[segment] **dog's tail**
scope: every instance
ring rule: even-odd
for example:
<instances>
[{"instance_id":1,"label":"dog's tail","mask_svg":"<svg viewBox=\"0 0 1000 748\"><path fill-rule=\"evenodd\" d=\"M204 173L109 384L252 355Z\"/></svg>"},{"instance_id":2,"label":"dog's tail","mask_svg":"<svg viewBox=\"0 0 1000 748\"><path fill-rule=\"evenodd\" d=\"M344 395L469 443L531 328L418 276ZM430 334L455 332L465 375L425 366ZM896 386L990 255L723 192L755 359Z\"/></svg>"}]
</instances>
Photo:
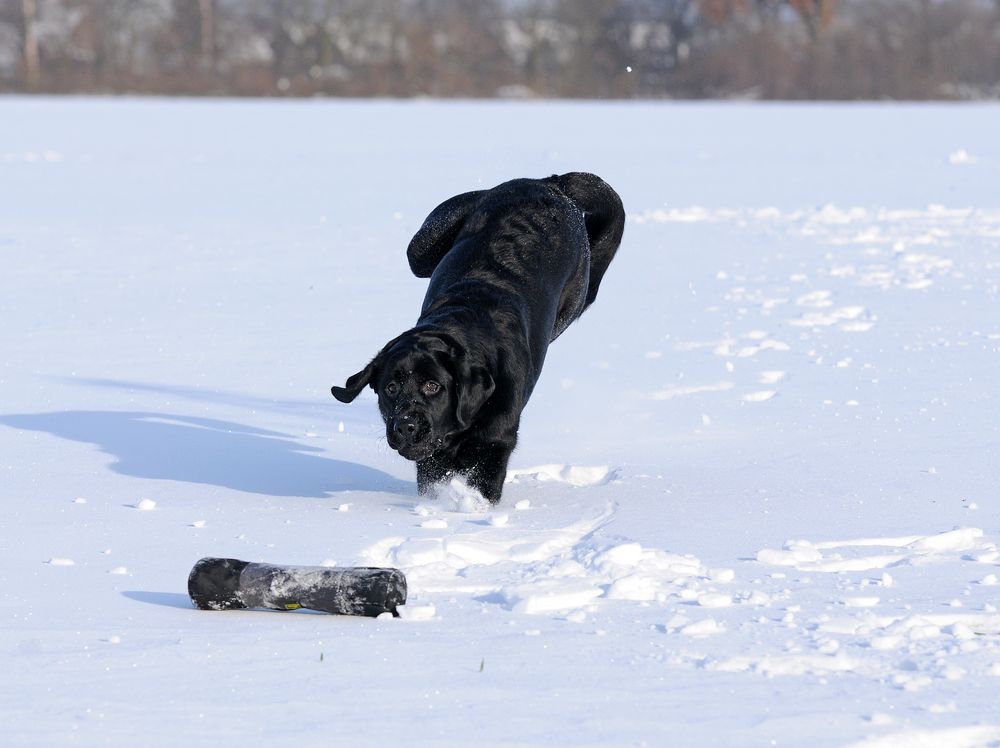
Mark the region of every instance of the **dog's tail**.
<instances>
[{"instance_id":1,"label":"dog's tail","mask_svg":"<svg viewBox=\"0 0 1000 748\"><path fill-rule=\"evenodd\" d=\"M596 298L601 281L620 245L625 223L625 214L621 198L609 185L596 175L584 172L573 172L561 175L555 175L546 180L553 183L583 211L591 252L590 274L585 306L589 306Z\"/></svg>"}]
</instances>

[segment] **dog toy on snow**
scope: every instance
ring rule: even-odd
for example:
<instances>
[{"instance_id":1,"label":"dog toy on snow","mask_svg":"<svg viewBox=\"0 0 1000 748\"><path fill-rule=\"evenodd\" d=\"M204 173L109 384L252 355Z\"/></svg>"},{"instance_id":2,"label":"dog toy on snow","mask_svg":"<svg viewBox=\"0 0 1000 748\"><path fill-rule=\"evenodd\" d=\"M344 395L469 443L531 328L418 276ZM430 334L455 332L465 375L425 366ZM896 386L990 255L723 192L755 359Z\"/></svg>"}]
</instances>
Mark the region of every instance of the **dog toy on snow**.
<instances>
[{"instance_id":1,"label":"dog toy on snow","mask_svg":"<svg viewBox=\"0 0 1000 748\"><path fill-rule=\"evenodd\" d=\"M189 576L188 583L189 596L198 608L209 610L226 610L252 608L287 610L305 608L335 614L366 616L374 617L386 612L398 615L396 608L405 604L407 591L405 576L398 569L369 567L337 568L306 566L285 566L208 557L197 561Z\"/></svg>"}]
</instances>

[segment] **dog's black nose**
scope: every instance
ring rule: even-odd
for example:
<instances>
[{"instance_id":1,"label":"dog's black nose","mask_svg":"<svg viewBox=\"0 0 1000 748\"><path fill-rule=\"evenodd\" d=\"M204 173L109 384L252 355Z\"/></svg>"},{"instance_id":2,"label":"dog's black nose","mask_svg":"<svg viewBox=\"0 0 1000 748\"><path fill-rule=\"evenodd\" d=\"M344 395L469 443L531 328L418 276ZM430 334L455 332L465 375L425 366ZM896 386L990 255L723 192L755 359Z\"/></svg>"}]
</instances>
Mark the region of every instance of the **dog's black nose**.
<instances>
[{"instance_id":1,"label":"dog's black nose","mask_svg":"<svg viewBox=\"0 0 1000 748\"><path fill-rule=\"evenodd\" d=\"M420 442L428 436L429 430L420 418L419 419L413 415L409 414L399 416L393 419L391 426L394 433L405 443L412 445Z\"/></svg>"},{"instance_id":2,"label":"dog's black nose","mask_svg":"<svg viewBox=\"0 0 1000 748\"><path fill-rule=\"evenodd\" d=\"M414 434L416 432L417 428L416 424L411 421L405 420L396 420L394 426L395 432L401 436L406 436Z\"/></svg>"}]
</instances>

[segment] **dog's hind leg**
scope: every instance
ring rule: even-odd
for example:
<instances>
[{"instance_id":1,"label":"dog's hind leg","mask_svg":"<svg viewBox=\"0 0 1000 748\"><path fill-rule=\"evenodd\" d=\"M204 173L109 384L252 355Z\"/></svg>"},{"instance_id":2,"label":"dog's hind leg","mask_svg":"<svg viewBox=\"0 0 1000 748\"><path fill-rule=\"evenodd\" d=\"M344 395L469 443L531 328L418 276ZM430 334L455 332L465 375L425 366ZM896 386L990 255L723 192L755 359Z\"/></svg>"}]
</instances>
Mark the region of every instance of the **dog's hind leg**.
<instances>
[{"instance_id":1,"label":"dog's hind leg","mask_svg":"<svg viewBox=\"0 0 1000 748\"><path fill-rule=\"evenodd\" d=\"M548 178L583 211L590 247L591 256L588 289L584 308L590 305L596 298L601 281L620 244L625 224L625 214L620 197L608 184L594 174L582 172L574 172Z\"/></svg>"},{"instance_id":2,"label":"dog's hind leg","mask_svg":"<svg viewBox=\"0 0 1000 748\"><path fill-rule=\"evenodd\" d=\"M469 213L485 191L472 191L455 196L437 206L428 216L409 244L407 251L407 257L410 268L416 277L427 278L431 276L440 261L451 248Z\"/></svg>"}]
</instances>

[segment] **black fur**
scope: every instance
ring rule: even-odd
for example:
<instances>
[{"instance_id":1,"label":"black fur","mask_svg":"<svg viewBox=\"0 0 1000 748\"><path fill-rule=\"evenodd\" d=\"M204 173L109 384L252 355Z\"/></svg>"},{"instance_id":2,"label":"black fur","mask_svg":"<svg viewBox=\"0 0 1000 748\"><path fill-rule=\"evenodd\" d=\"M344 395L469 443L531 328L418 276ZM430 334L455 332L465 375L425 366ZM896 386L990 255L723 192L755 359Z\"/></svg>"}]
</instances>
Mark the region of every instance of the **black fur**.
<instances>
[{"instance_id":1,"label":"black fur","mask_svg":"<svg viewBox=\"0 0 1000 748\"><path fill-rule=\"evenodd\" d=\"M620 244L625 217L620 197L597 176L585 173L573 173L541 179L517 179L487 190L464 193L442 203L428 217L407 248L407 258L415 276L431 278L417 325L386 344L367 366L331 392L340 402L351 402L367 384L376 391L390 446L416 463L418 490L422 493L453 474L461 474L492 503L500 500L509 457L516 444L520 417L540 374L548 345L595 300L601 280Z\"/></svg>"}]
</instances>

